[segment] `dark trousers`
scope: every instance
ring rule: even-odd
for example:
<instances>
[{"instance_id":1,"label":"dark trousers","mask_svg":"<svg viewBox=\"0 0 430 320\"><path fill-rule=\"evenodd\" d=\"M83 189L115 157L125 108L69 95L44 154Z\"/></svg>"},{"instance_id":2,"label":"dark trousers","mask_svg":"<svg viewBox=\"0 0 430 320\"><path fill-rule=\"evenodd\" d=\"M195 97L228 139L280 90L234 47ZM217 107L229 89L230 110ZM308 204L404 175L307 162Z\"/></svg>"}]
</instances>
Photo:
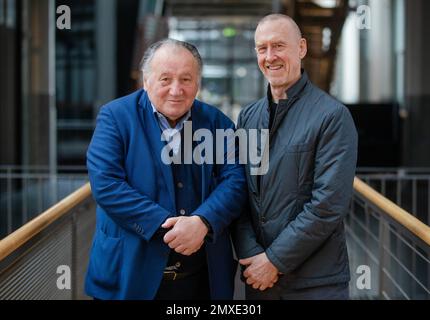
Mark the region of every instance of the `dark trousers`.
<instances>
[{"instance_id":1,"label":"dark trousers","mask_svg":"<svg viewBox=\"0 0 430 320\"><path fill-rule=\"evenodd\" d=\"M207 268L203 268L202 270L196 273L185 278L173 280L162 280L161 284L154 299L157 300L210 300L210 295L209 280Z\"/></svg>"},{"instance_id":2,"label":"dark trousers","mask_svg":"<svg viewBox=\"0 0 430 320\"><path fill-rule=\"evenodd\" d=\"M349 288L348 283L329 285L309 288L299 289L286 288L281 285L282 284L276 283L273 288L267 289L264 291L253 289L252 286L246 285L246 299L249 300L349 300Z\"/></svg>"}]
</instances>

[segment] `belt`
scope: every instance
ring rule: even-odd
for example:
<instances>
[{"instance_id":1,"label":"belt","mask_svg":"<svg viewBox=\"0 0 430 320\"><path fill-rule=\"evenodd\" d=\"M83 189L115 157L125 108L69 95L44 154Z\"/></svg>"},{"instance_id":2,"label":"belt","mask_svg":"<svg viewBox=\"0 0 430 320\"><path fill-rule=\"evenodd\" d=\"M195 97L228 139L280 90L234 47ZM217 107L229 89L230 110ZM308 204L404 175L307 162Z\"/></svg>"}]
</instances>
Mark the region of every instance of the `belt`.
<instances>
[{"instance_id":1,"label":"belt","mask_svg":"<svg viewBox=\"0 0 430 320\"><path fill-rule=\"evenodd\" d=\"M195 274L195 272L184 272L168 271L164 271L163 274L163 280L171 281L178 280L188 277Z\"/></svg>"}]
</instances>

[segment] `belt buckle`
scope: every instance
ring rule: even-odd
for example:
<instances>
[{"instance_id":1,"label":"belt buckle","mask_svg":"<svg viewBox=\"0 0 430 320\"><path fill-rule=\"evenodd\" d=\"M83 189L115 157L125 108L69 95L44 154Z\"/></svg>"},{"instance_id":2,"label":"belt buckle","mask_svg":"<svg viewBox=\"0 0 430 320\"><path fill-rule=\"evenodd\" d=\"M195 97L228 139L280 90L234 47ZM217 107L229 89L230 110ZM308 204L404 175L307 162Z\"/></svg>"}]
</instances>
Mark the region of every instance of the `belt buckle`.
<instances>
[{"instance_id":1,"label":"belt buckle","mask_svg":"<svg viewBox=\"0 0 430 320\"><path fill-rule=\"evenodd\" d=\"M172 275L173 273L173 280L172 278L173 282L175 279L176 281L177 273L176 271L164 271L165 276L166 275L169 274L167 275Z\"/></svg>"}]
</instances>

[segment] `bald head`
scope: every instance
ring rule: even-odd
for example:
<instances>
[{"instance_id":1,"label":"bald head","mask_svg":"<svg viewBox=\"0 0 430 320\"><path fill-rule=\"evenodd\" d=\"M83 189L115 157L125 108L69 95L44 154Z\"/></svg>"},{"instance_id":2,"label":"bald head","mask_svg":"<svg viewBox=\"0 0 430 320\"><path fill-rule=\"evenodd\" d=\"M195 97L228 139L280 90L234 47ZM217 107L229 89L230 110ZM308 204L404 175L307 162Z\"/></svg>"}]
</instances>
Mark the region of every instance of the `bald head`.
<instances>
[{"instance_id":1,"label":"bald head","mask_svg":"<svg viewBox=\"0 0 430 320\"><path fill-rule=\"evenodd\" d=\"M297 38L297 39L301 39L302 38L302 34L300 29L295 21L290 17L286 15L282 14L269 14L264 17L258 22L257 29L264 24L268 22L278 21L279 20L284 21L289 24L289 25L291 29Z\"/></svg>"},{"instance_id":2,"label":"bald head","mask_svg":"<svg viewBox=\"0 0 430 320\"><path fill-rule=\"evenodd\" d=\"M286 95L286 90L299 80L301 76L301 62L307 52L307 45L306 40L302 38L300 30L296 23L290 17L280 14L272 14L263 18L259 23L255 32L255 46L258 64L260 69L270 85L272 96L275 102L280 99L285 99Z\"/></svg>"}]
</instances>

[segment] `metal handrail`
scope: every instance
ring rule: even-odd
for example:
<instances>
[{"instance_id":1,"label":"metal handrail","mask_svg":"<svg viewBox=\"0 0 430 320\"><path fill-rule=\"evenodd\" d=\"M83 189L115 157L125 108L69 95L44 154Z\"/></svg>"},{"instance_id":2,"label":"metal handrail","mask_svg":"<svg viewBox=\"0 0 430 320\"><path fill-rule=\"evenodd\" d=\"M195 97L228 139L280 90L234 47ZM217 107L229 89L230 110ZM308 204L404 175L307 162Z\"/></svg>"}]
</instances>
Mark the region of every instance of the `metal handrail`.
<instances>
[{"instance_id":1,"label":"metal handrail","mask_svg":"<svg viewBox=\"0 0 430 320\"><path fill-rule=\"evenodd\" d=\"M0 241L0 262L2 260L44 229L51 224L63 216L73 208L91 196L91 191L90 184L86 182L86 184L47 210Z\"/></svg>"},{"instance_id":2,"label":"metal handrail","mask_svg":"<svg viewBox=\"0 0 430 320\"><path fill-rule=\"evenodd\" d=\"M379 174L383 175L388 174L402 175L407 174L423 174L430 173L430 168L428 167L357 167L356 171L358 175L367 174Z\"/></svg>"},{"instance_id":3,"label":"metal handrail","mask_svg":"<svg viewBox=\"0 0 430 320\"><path fill-rule=\"evenodd\" d=\"M57 221L91 197L91 189L88 183L49 209L2 240L0 240L0 262L7 262L6 258L17 252L33 239ZM394 220L420 239L426 244L430 246L430 227L421 222L410 214L383 196L368 185L358 178L354 179L354 190L359 197L369 205L373 207L388 217ZM399 286L398 290L402 292L402 288L397 279L392 278L394 274L390 271L385 269L382 262L377 261L376 263L381 266L381 277L390 278L392 285ZM405 271L411 277L415 279L417 286L422 287L428 292L426 285L419 277L415 277L415 269L406 268ZM382 247L379 254L384 255L391 254L381 241ZM90 244L89 236L80 239L80 243ZM82 244L80 246L74 247L72 256L82 249ZM73 268L80 265L86 264L81 261L72 263ZM381 233L379 238L376 241L383 239L388 231ZM381 291L379 296L384 296L385 288L381 285ZM381 231L390 225L380 224ZM83 290L77 285L75 285L77 293ZM410 296L404 291L403 294L407 299ZM76 283L82 284L83 278L79 277L80 280ZM400 260L398 263L400 267L404 267ZM80 275L84 274L82 270L78 270ZM428 261L427 256L424 256L424 260ZM373 259L379 260L376 255ZM415 254L420 255L419 250ZM30 264L27 268L33 268ZM77 296L76 292L72 298ZM400 233L397 237L401 237Z\"/></svg>"},{"instance_id":4,"label":"metal handrail","mask_svg":"<svg viewBox=\"0 0 430 320\"><path fill-rule=\"evenodd\" d=\"M91 195L91 191L89 183L88 183L31 221L0 241L0 261L33 236L66 213L69 210L84 200ZM376 191L357 177L354 180L354 190L360 194L366 199L387 214L430 246L430 227L423 223L406 211Z\"/></svg>"},{"instance_id":5,"label":"metal handrail","mask_svg":"<svg viewBox=\"0 0 430 320\"><path fill-rule=\"evenodd\" d=\"M354 180L354 190L364 197L367 200L373 204L378 208L414 234L428 245L430 246L430 227L420 221L408 212L397 205L376 191L371 187L365 183L360 179L356 177Z\"/></svg>"}]
</instances>

